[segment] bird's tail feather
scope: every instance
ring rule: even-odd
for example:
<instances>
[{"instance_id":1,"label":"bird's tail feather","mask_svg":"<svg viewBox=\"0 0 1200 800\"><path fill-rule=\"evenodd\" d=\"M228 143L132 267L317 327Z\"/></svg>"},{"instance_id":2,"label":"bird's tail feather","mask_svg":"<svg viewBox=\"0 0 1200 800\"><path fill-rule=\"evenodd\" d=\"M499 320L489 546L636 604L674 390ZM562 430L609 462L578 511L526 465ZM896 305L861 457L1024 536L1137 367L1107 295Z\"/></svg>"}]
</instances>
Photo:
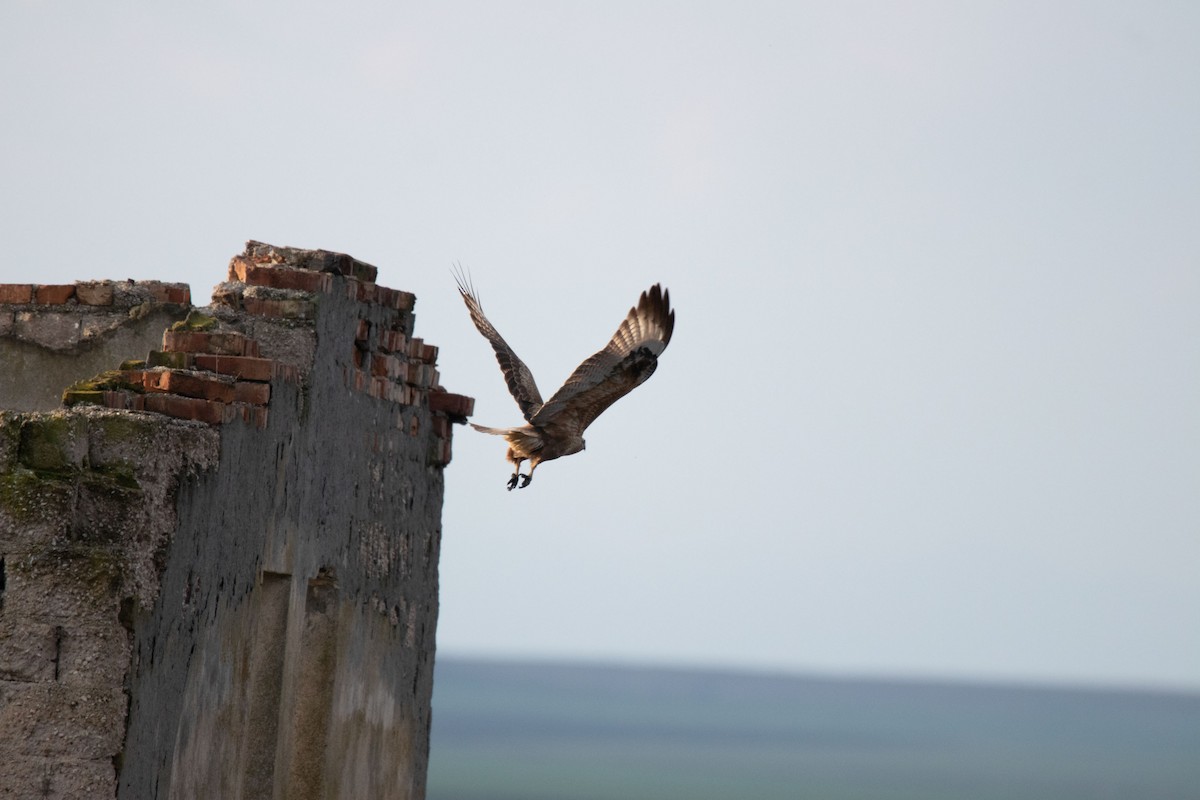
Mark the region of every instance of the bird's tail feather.
<instances>
[{"instance_id":1,"label":"bird's tail feather","mask_svg":"<svg viewBox=\"0 0 1200 800\"><path fill-rule=\"evenodd\" d=\"M494 428L480 425L473 423L467 423L473 428L478 431L489 434L505 436L518 430L518 428Z\"/></svg>"},{"instance_id":2,"label":"bird's tail feather","mask_svg":"<svg viewBox=\"0 0 1200 800\"><path fill-rule=\"evenodd\" d=\"M529 426L520 426L504 428L494 428L471 423L467 423L478 431L489 434L502 436L515 451L527 457L530 454L541 450L544 443L538 432Z\"/></svg>"}]
</instances>

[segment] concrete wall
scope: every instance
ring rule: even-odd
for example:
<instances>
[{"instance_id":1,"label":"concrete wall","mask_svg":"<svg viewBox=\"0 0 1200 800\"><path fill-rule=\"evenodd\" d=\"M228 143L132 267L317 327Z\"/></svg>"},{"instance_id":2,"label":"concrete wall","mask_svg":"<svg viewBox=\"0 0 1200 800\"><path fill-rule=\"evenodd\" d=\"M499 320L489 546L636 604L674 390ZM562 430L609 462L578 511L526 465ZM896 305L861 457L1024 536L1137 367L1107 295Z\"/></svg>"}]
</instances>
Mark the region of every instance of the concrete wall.
<instances>
[{"instance_id":1,"label":"concrete wall","mask_svg":"<svg viewBox=\"0 0 1200 800\"><path fill-rule=\"evenodd\" d=\"M471 401L437 387L436 349L413 337L412 296L374 285L374 268L343 255L249 244L207 307L164 336L164 350L67 395L67 411L2 415L0 424L0 726L0 797L423 797L428 750L443 471L450 458L450 425L471 413Z\"/></svg>"},{"instance_id":2,"label":"concrete wall","mask_svg":"<svg viewBox=\"0 0 1200 800\"><path fill-rule=\"evenodd\" d=\"M60 407L63 390L72 383L112 368L127 358L143 358L148 351L159 346L164 327L184 317L191 308L188 286L151 281L87 281L70 285L42 286L27 284L0 285L0 363L4 372L0 387L0 408L17 411L50 410Z\"/></svg>"}]
</instances>

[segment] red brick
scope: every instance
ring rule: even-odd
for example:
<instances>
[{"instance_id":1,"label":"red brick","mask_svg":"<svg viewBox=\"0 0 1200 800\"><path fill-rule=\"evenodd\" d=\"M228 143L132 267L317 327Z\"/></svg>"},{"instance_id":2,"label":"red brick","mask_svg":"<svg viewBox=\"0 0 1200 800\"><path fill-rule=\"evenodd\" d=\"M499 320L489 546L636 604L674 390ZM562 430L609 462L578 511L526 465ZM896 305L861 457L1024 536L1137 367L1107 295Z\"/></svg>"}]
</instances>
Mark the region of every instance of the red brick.
<instances>
[{"instance_id":1,"label":"red brick","mask_svg":"<svg viewBox=\"0 0 1200 800\"><path fill-rule=\"evenodd\" d=\"M111 282L106 281L102 282L85 282L76 284L76 298L80 304L94 306L111 306L113 302L114 290Z\"/></svg>"},{"instance_id":2,"label":"red brick","mask_svg":"<svg viewBox=\"0 0 1200 800\"><path fill-rule=\"evenodd\" d=\"M142 281L137 284L148 290L152 298L158 302L183 305L190 305L190 287L185 284L156 281Z\"/></svg>"},{"instance_id":3,"label":"red brick","mask_svg":"<svg viewBox=\"0 0 1200 800\"><path fill-rule=\"evenodd\" d=\"M139 393L123 390L107 390L103 392L104 398L104 404L110 408L125 410L143 410L145 396Z\"/></svg>"},{"instance_id":4,"label":"red brick","mask_svg":"<svg viewBox=\"0 0 1200 800\"><path fill-rule=\"evenodd\" d=\"M395 385L385 377L376 376L371 378L368 388L368 393L373 397L380 399L391 399L390 388Z\"/></svg>"},{"instance_id":5,"label":"red brick","mask_svg":"<svg viewBox=\"0 0 1200 800\"><path fill-rule=\"evenodd\" d=\"M167 367L179 369L190 369L193 365L195 357L192 353L178 352L150 351L146 361L146 366L151 368L156 367Z\"/></svg>"},{"instance_id":6,"label":"red brick","mask_svg":"<svg viewBox=\"0 0 1200 800\"><path fill-rule=\"evenodd\" d=\"M243 296L243 307L247 312L263 317L286 319L312 319L315 315L315 303L310 300L294 299L265 299Z\"/></svg>"},{"instance_id":7,"label":"red brick","mask_svg":"<svg viewBox=\"0 0 1200 800\"><path fill-rule=\"evenodd\" d=\"M418 388L427 389L437 385L440 377L438 371L433 366L418 362L409 362L407 366L406 382Z\"/></svg>"},{"instance_id":8,"label":"red brick","mask_svg":"<svg viewBox=\"0 0 1200 800\"><path fill-rule=\"evenodd\" d=\"M252 425L261 430L266 427L268 419L268 409L263 406L250 405L241 403L235 403L224 408L223 421L228 422L239 420Z\"/></svg>"},{"instance_id":9,"label":"red brick","mask_svg":"<svg viewBox=\"0 0 1200 800\"><path fill-rule=\"evenodd\" d=\"M169 330L164 332L162 350L170 352L208 353L222 355L258 357L259 351L257 342L240 333L227 331L217 332L175 331Z\"/></svg>"},{"instance_id":10,"label":"red brick","mask_svg":"<svg viewBox=\"0 0 1200 800\"><path fill-rule=\"evenodd\" d=\"M377 287L375 293L377 302L382 306L396 310L408 312L414 308L416 297L411 293L385 287Z\"/></svg>"},{"instance_id":11,"label":"red brick","mask_svg":"<svg viewBox=\"0 0 1200 800\"><path fill-rule=\"evenodd\" d=\"M166 391L166 384L170 370L149 369L143 373L143 387L148 391Z\"/></svg>"},{"instance_id":12,"label":"red brick","mask_svg":"<svg viewBox=\"0 0 1200 800\"><path fill-rule=\"evenodd\" d=\"M372 374L376 376L384 376L391 379L397 379L404 374L406 365L400 360L393 356L376 354L372 356L371 360Z\"/></svg>"},{"instance_id":13,"label":"red brick","mask_svg":"<svg viewBox=\"0 0 1200 800\"><path fill-rule=\"evenodd\" d=\"M360 319L357 324L356 333L356 341L364 342L368 340L371 326L369 321L365 319Z\"/></svg>"},{"instance_id":14,"label":"red brick","mask_svg":"<svg viewBox=\"0 0 1200 800\"><path fill-rule=\"evenodd\" d=\"M379 350L386 352L392 352L407 353L407 338L402 331L390 330L381 332L380 337Z\"/></svg>"},{"instance_id":15,"label":"red brick","mask_svg":"<svg viewBox=\"0 0 1200 800\"><path fill-rule=\"evenodd\" d=\"M64 304L74 297L76 288L74 284L67 285L36 285L34 301L36 304L51 305L55 305Z\"/></svg>"},{"instance_id":16,"label":"red brick","mask_svg":"<svg viewBox=\"0 0 1200 800\"><path fill-rule=\"evenodd\" d=\"M252 264L236 257L230 264L231 279L235 278L247 284L283 289L291 289L309 292L329 292L332 287L332 274L308 270Z\"/></svg>"},{"instance_id":17,"label":"red brick","mask_svg":"<svg viewBox=\"0 0 1200 800\"><path fill-rule=\"evenodd\" d=\"M298 383L300 379L300 370L294 365L274 362L272 376L272 380L277 379L293 383Z\"/></svg>"},{"instance_id":18,"label":"red brick","mask_svg":"<svg viewBox=\"0 0 1200 800\"><path fill-rule=\"evenodd\" d=\"M0 284L0 303L11 304L25 304L32 302L33 290L33 286L29 284Z\"/></svg>"},{"instance_id":19,"label":"red brick","mask_svg":"<svg viewBox=\"0 0 1200 800\"><path fill-rule=\"evenodd\" d=\"M377 268L371 265L351 259L348 264L342 264L342 271L344 275L351 276L359 280L367 282L374 282L377 277Z\"/></svg>"},{"instance_id":20,"label":"red brick","mask_svg":"<svg viewBox=\"0 0 1200 800\"><path fill-rule=\"evenodd\" d=\"M193 418L206 423L216 425L224 422L225 410L229 407L225 404L220 402L204 400L206 401L196 401L203 405L196 406L198 414ZM185 400L189 398L179 398Z\"/></svg>"},{"instance_id":21,"label":"red brick","mask_svg":"<svg viewBox=\"0 0 1200 800\"><path fill-rule=\"evenodd\" d=\"M234 402L258 405L265 405L269 402L271 391L270 384L244 381L239 381L234 384L234 391L233 398Z\"/></svg>"},{"instance_id":22,"label":"red brick","mask_svg":"<svg viewBox=\"0 0 1200 800\"><path fill-rule=\"evenodd\" d=\"M429 407L431 411L445 413L451 417L465 418L473 414L474 399L470 397L452 393L435 391L429 393Z\"/></svg>"},{"instance_id":23,"label":"red brick","mask_svg":"<svg viewBox=\"0 0 1200 800\"><path fill-rule=\"evenodd\" d=\"M234 398L234 387L232 382L187 371L170 369L146 371L144 375L144 386L147 391L170 393L209 400L214 400L224 403L232 402Z\"/></svg>"},{"instance_id":24,"label":"red brick","mask_svg":"<svg viewBox=\"0 0 1200 800\"><path fill-rule=\"evenodd\" d=\"M145 396L145 410L164 414L177 418L202 421L211 424L221 424L224 420L227 404L196 398L186 397L170 394L150 394Z\"/></svg>"},{"instance_id":25,"label":"red brick","mask_svg":"<svg viewBox=\"0 0 1200 800\"><path fill-rule=\"evenodd\" d=\"M373 283L358 281L348 281L353 292L351 298L364 303L375 303L377 286Z\"/></svg>"},{"instance_id":26,"label":"red brick","mask_svg":"<svg viewBox=\"0 0 1200 800\"><path fill-rule=\"evenodd\" d=\"M272 262L261 258L253 259L242 256L235 256L230 262L227 275L227 280L234 281L247 282L247 274L261 264L269 264Z\"/></svg>"},{"instance_id":27,"label":"red brick","mask_svg":"<svg viewBox=\"0 0 1200 800\"><path fill-rule=\"evenodd\" d=\"M256 381L270 381L273 375L275 362L269 359L239 356L233 356L209 354L196 354L194 358L194 363L197 368L227 375L232 375L240 379Z\"/></svg>"},{"instance_id":28,"label":"red brick","mask_svg":"<svg viewBox=\"0 0 1200 800\"><path fill-rule=\"evenodd\" d=\"M120 370L121 380L128 385L144 385L146 369L127 369L125 370Z\"/></svg>"}]
</instances>

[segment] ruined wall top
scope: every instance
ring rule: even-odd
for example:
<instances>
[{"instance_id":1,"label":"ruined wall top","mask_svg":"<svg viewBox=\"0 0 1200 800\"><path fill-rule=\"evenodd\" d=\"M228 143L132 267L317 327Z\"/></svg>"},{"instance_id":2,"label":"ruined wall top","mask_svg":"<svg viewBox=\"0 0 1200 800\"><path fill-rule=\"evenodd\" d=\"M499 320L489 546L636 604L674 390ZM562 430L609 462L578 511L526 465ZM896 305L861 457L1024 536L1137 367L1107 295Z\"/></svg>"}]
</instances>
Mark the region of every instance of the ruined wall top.
<instances>
[{"instance_id":1,"label":"ruined wall top","mask_svg":"<svg viewBox=\"0 0 1200 800\"><path fill-rule=\"evenodd\" d=\"M427 756L444 468L451 458L452 423L466 421L474 401L441 388L436 347L414 335L413 294L377 285L375 268L344 254L250 243L232 261L209 306L194 308L186 285L153 282L89 281L66 286L0 285L0 352L8 380L0 383L0 473L0 785L16 796L159 797L200 796L423 797Z\"/></svg>"}]
</instances>

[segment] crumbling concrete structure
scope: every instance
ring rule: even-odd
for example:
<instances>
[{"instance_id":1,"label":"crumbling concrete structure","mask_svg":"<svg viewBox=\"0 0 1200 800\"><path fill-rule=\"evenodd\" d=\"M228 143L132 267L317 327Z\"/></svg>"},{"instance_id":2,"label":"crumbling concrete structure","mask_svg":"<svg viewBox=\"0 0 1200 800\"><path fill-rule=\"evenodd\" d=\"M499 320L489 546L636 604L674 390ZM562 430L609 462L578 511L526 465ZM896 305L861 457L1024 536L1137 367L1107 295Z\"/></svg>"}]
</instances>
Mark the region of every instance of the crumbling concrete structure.
<instances>
[{"instance_id":1,"label":"crumbling concrete structure","mask_svg":"<svg viewBox=\"0 0 1200 800\"><path fill-rule=\"evenodd\" d=\"M187 286L100 281L68 287L0 285L0 421L0 797L104 798L422 798L427 762L444 466L450 461L451 423L466 421L474 402L438 386L437 349L413 336L413 295L374 284L376 268L340 254L250 243L204 309L191 308ZM48 411L54 381L65 408Z\"/></svg>"}]
</instances>

